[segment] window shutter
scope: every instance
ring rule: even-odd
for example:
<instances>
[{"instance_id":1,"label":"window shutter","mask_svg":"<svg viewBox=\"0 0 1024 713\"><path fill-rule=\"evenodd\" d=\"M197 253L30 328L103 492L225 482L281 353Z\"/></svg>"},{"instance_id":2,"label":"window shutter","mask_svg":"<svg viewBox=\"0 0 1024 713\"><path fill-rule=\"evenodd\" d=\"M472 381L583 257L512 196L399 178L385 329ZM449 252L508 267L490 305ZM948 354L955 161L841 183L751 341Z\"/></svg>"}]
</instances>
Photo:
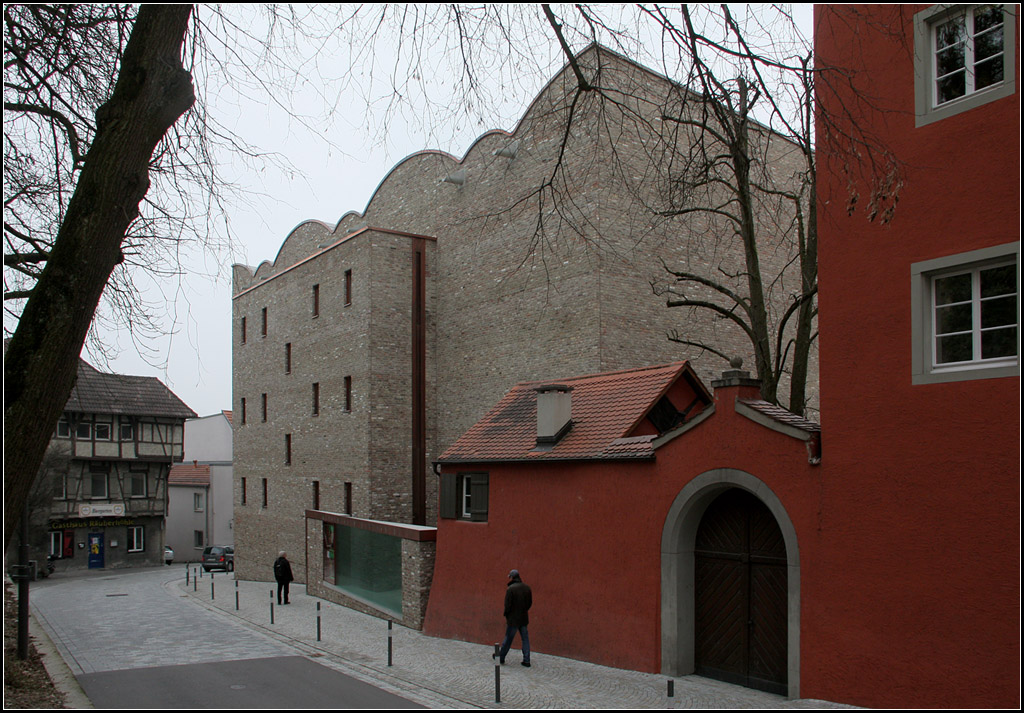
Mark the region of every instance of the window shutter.
<instances>
[{"instance_id":1,"label":"window shutter","mask_svg":"<svg viewBox=\"0 0 1024 713\"><path fill-rule=\"evenodd\" d=\"M457 476L453 473L442 473L440 479L439 514L441 518L457 518L458 509Z\"/></svg>"},{"instance_id":2,"label":"window shutter","mask_svg":"<svg viewBox=\"0 0 1024 713\"><path fill-rule=\"evenodd\" d=\"M472 521L487 521L488 517L488 474L472 474L470 483L471 512L470 513Z\"/></svg>"}]
</instances>

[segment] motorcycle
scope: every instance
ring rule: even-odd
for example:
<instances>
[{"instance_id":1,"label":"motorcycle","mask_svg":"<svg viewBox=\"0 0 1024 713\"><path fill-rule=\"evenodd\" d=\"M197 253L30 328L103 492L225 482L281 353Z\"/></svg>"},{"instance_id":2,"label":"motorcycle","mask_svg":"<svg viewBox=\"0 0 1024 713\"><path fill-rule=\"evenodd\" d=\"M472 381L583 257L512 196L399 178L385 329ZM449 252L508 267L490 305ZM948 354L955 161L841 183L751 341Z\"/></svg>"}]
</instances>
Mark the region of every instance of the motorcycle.
<instances>
[{"instance_id":1,"label":"motorcycle","mask_svg":"<svg viewBox=\"0 0 1024 713\"><path fill-rule=\"evenodd\" d=\"M45 567L41 567L37 573L40 578L46 578L55 571L55 563L56 557L53 555L47 555Z\"/></svg>"}]
</instances>

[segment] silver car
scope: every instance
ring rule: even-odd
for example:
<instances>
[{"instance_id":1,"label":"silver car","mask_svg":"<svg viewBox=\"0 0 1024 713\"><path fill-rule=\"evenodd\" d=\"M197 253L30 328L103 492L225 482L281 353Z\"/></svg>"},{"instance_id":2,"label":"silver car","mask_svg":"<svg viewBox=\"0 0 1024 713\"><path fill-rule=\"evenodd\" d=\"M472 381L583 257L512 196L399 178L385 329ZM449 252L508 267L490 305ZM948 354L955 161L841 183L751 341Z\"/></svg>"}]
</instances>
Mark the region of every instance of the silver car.
<instances>
[{"instance_id":1,"label":"silver car","mask_svg":"<svg viewBox=\"0 0 1024 713\"><path fill-rule=\"evenodd\" d=\"M233 546L207 546L204 550L202 556L202 566L204 570L208 572L214 569L221 569L227 572L232 572L234 569L234 553Z\"/></svg>"}]
</instances>

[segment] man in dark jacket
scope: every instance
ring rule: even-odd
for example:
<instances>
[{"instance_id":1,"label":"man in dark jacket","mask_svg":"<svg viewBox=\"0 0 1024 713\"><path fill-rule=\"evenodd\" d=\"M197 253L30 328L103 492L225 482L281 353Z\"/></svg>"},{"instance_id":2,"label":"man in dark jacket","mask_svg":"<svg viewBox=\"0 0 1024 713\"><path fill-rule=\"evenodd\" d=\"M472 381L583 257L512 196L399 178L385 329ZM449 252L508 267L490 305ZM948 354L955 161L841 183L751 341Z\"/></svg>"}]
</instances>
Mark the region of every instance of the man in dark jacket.
<instances>
[{"instance_id":1,"label":"man in dark jacket","mask_svg":"<svg viewBox=\"0 0 1024 713\"><path fill-rule=\"evenodd\" d=\"M506 655L518 630L522 644L523 666L530 667L530 647L527 626L529 621L528 612L532 605L532 593L530 587L522 582L519 572L513 568L509 574L504 605L504 614L507 626L505 638L500 648L499 657L500 663L504 664Z\"/></svg>"},{"instance_id":2,"label":"man in dark jacket","mask_svg":"<svg viewBox=\"0 0 1024 713\"><path fill-rule=\"evenodd\" d=\"M273 565L274 575L278 585L277 592L278 605L289 604L289 584L294 579L290 565L285 552L281 551L278 558ZM282 592L283 594L283 603L282 600Z\"/></svg>"}]
</instances>

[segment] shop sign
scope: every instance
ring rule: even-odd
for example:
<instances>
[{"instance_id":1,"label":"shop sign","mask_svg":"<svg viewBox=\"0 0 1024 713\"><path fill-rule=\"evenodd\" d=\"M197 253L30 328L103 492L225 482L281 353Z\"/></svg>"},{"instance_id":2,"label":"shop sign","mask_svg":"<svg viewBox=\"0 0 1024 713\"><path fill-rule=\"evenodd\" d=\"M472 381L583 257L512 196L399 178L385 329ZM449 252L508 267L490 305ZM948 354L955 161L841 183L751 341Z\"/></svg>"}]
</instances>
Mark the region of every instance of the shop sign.
<instances>
[{"instance_id":1,"label":"shop sign","mask_svg":"<svg viewBox=\"0 0 1024 713\"><path fill-rule=\"evenodd\" d=\"M104 517L109 516L120 517L124 515L125 511L125 507L124 503L100 503L96 504L83 504L78 506L78 515L81 517Z\"/></svg>"}]
</instances>

